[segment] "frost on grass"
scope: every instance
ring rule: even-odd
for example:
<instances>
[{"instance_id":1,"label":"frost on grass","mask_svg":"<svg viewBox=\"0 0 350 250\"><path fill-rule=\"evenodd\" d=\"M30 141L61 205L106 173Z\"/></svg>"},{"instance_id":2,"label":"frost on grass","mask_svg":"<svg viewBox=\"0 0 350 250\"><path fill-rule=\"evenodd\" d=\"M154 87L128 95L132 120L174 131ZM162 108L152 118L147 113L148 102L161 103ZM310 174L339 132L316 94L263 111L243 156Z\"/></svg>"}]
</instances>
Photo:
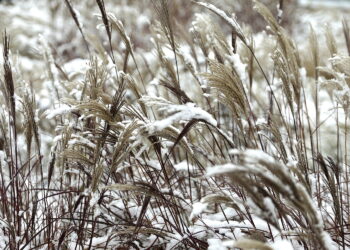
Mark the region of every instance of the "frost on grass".
<instances>
[{"instance_id":1,"label":"frost on grass","mask_svg":"<svg viewBox=\"0 0 350 250\"><path fill-rule=\"evenodd\" d=\"M197 4L202 6L210 10L225 20L233 29L242 40L245 44L246 42L246 40L241 27L238 23L236 19L233 17L230 18L224 11L218 8L212 4L201 2L196 2Z\"/></svg>"},{"instance_id":2,"label":"frost on grass","mask_svg":"<svg viewBox=\"0 0 350 250\"><path fill-rule=\"evenodd\" d=\"M231 150L230 154L238 156L242 165L229 163L224 165L220 165L207 169L207 176L228 175L233 182L237 181L250 193L252 197L247 199L246 203L256 215L278 227L276 212L276 208L271 199L266 197L260 200L262 197L257 193L255 196L255 190L268 187L273 188L276 193L284 200L293 206L297 207L305 218L309 217L313 218L309 226L318 239L319 243L327 249L334 249L329 235L324 229L323 220L314 202L306 189L296 177L291 174L287 166L278 162L271 156L260 150L247 149L243 151L237 150ZM249 177L253 174L258 178L256 182Z\"/></svg>"},{"instance_id":3,"label":"frost on grass","mask_svg":"<svg viewBox=\"0 0 350 250\"><path fill-rule=\"evenodd\" d=\"M230 249L234 248L279 249L306 248L331 249L349 241L344 226L347 222L336 211L348 214L348 207L342 205L349 195L343 187L346 182L346 151L342 146L348 144L347 134L349 102L349 56L342 55L346 48L336 48L340 34L336 31L337 43L328 42L320 48L318 67L310 61L309 48L299 36L295 47L285 33L252 33L248 41L241 26L228 8L221 10L211 4L200 2L192 5L187 1L175 1L183 11L166 10L172 5L171 1L159 1L162 7L156 22L152 7L147 1L72 1L78 27L73 21L62 1L28 0L17 4L0 4L1 23L11 36L11 59L17 108L15 116L7 107L8 91L1 64L0 95L0 187L5 192L1 199L5 209L0 210L0 249L31 249L40 247L78 249L98 248L117 249L142 248L155 249ZM294 75L300 75L304 96L299 104L290 98L294 112L290 112L284 89L294 82ZM331 148L325 166L314 160L316 152L324 153L325 146ZM266 16L272 29L282 30L265 7L259 11ZM34 107L25 107L22 93L30 89ZM41 152L35 143L27 145L37 130L40 134ZM315 100L319 100L320 126L315 125ZM78 29L82 29L91 49L88 53ZM284 74L275 74L275 63L283 64ZM277 48L284 61L271 60ZM166 35L174 32L174 48L170 45ZM322 133L317 148L314 136L315 130ZM236 36L246 44L238 41L238 49L232 54ZM298 89L290 86L290 94L294 97ZM307 53L297 55L300 48L307 48ZM257 232L263 241L251 239ZM262 77L264 73L271 81L272 87ZM113 34L110 45L107 31ZM328 45L332 51L320 51ZM204 7L212 12L203 15ZM219 18L211 19L213 11ZM278 18L283 13L278 7ZM16 125L10 120L17 118ZM332 148L331 143L340 145ZM325 132L331 139L325 139Z\"/></svg>"}]
</instances>

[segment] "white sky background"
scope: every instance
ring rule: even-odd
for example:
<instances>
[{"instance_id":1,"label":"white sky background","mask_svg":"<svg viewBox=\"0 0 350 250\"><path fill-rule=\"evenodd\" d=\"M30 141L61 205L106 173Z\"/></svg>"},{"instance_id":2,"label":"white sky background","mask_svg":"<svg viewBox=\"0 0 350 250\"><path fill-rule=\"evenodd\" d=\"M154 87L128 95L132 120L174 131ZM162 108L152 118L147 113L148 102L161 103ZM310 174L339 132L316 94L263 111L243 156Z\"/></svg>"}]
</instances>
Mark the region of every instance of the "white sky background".
<instances>
[{"instance_id":1,"label":"white sky background","mask_svg":"<svg viewBox=\"0 0 350 250\"><path fill-rule=\"evenodd\" d=\"M350 0L298 0L298 2L302 5L308 5L321 6L338 7L345 7L350 8Z\"/></svg>"}]
</instances>

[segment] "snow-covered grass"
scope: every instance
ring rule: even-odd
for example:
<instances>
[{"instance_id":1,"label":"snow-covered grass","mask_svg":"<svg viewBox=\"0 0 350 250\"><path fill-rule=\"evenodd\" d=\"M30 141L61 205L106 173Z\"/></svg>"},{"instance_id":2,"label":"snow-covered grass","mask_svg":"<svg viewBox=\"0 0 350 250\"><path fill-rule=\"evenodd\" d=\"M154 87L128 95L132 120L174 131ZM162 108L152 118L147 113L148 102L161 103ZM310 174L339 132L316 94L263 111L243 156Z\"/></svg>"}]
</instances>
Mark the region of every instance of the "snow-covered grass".
<instances>
[{"instance_id":1,"label":"snow-covered grass","mask_svg":"<svg viewBox=\"0 0 350 250\"><path fill-rule=\"evenodd\" d=\"M302 17L292 36L282 26L287 2L272 11L258 1L254 1L254 10L266 20L266 30L257 33L229 11L228 1L186 1L174 0L106 1L100 0L72 1L24 0L8 4L0 3L0 31L5 30L0 47L2 51L0 75L0 249L280 249L350 249L349 225L350 203L349 137L350 81L350 34L348 21L331 23L321 32L316 25L322 25L316 17L308 27ZM244 1L239 1L237 11L245 10ZM310 32L300 35L301 28Z\"/></svg>"}]
</instances>

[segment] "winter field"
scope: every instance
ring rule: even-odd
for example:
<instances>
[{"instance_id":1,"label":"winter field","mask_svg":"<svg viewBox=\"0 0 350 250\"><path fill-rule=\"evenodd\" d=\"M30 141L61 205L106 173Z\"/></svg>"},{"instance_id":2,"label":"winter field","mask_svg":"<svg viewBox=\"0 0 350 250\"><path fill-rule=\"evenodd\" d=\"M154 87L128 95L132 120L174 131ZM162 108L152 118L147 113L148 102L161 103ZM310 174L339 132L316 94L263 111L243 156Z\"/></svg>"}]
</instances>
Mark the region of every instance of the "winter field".
<instances>
[{"instance_id":1,"label":"winter field","mask_svg":"<svg viewBox=\"0 0 350 250\"><path fill-rule=\"evenodd\" d=\"M243 0L88 0L14 0L0 2L0 225L0 249L18 250L41 249L208 249L212 250L243 249L285 250L296 249L350 249L350 29L350 2L274 0L249 1Z\"/></svg>"}]
</instances>

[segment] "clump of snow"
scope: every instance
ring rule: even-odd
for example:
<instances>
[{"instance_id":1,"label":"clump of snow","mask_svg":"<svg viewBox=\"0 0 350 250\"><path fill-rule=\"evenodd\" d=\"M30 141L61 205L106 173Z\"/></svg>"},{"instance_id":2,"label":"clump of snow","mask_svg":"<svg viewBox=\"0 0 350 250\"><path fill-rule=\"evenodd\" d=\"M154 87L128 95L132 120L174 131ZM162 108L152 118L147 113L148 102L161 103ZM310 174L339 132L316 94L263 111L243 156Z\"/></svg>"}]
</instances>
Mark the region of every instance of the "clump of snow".
<instances>
[{"instance_id":1,"label":"clump of snow","mask_svg":"<svg viewBox=\"0 0 350 250\"><path fill-rule=\"evenodd\" d=\"M213 117L213 116L199 107L198 107L193 103L187 103L183 105L179 105L173 104L166 100L162 98L146 96L143 96L140 100L149 106L157 106L159 112L169 116L161 120L156 121L147 125L150 132L160 131L172 125L177 122L184 121L189 121L194 119L201 120L205 121L213 126L217 126L217 121Z\"/></svg>"},{"instance_id":2,"label":"clump of snow","mask_svg":"<svg viewBox=\"0 0 350 250\"><path fill-rule=\"evenodd\" d=\"M65 104L63 104L59 107L55 109L50 109L45 111L43 115L44 116L48 119L51 119L57 116L66 114L72 111L73 109L73 108Z\"/></svg>"},{"instance_id":3,"label":"clump of snow","mask_svg":"<svg viewBox=\"0 0 350 250\"><path fill-rule=\"evenodd\" d=\"M79 144L83 144L88 146L92 148L95 148L96 146L96 144L95 144L88 139L83 137L79 135L75 135L71 137L74 138L70 140L68 144L71 145Z\"/></svg>"},{"instance_id":4,"label":"clump of snow","mask_svg":"<svg viewBox=\"0 0 350 250\"><path fill-rule=\"evenodd\" d=\"M207 203L197 202L192 205L192 211L189 218L190 218L191 221L194 217L195 217L199 215L204 211L206 210L208 205Z\"/></svg>"},{"instance_id":5,"label":"clump of snow","mask_svg":"<svg viewBox=\"0 0 350 250\"><path fill-rule=\"evenodd\" d=\"M92 247L99 247L97 246L103 247L102 243L103 244L104 244L108 241L109 237L109 235L105 235L105 236L98 237L94 237L92 240Z\"/></svg>"},{"instance_id":6,"label":"clump of snow","mask_svg":"<svg viewBox=\"0 0 350 250\"><path fill-rule=\"evenodd\" d=\"M228 163L229 164L220 165L216 165L218 166L208 168L206 172L207 174L207 176L211 176L223 174L233 172L236 168L236 166L232 164Z\"/></svg>"},{"instance_id":7,"label":"clump of snow","mask_svg":"<svg viewBox=\"0 0 350 250\"><path fill-rule=\"evenodd\" d=\"M208 250L225 250L232 249L233 245L234 245L234 241L227 241L229 240L224 241L220 239L219 239L212 238L207 240L208 244Z\"/></svg>"},{"instance_id":8,"label":"clump of snow","mask_svg":"<svg viewBox=\"0 0 350 250\"><path fill-rule=\"evenodd\" d=\"M183 161L179 163L175 165L174 164L174 168L178 171L188 171L193 172L195 170L195 166L194 166L190 164L186 161Z\"/></svg>"},{"instance_id":9,"label":"clump of snow","mask_svg":"<svg viewBox=\"0 0 350 250\"><path fill-rule=\"evenodd\" d=\"M290 241L286 240L278 239L276 240L270 244L270 247L275 250L294 250L294 249Z\"/></svg>"}]
</instances>

